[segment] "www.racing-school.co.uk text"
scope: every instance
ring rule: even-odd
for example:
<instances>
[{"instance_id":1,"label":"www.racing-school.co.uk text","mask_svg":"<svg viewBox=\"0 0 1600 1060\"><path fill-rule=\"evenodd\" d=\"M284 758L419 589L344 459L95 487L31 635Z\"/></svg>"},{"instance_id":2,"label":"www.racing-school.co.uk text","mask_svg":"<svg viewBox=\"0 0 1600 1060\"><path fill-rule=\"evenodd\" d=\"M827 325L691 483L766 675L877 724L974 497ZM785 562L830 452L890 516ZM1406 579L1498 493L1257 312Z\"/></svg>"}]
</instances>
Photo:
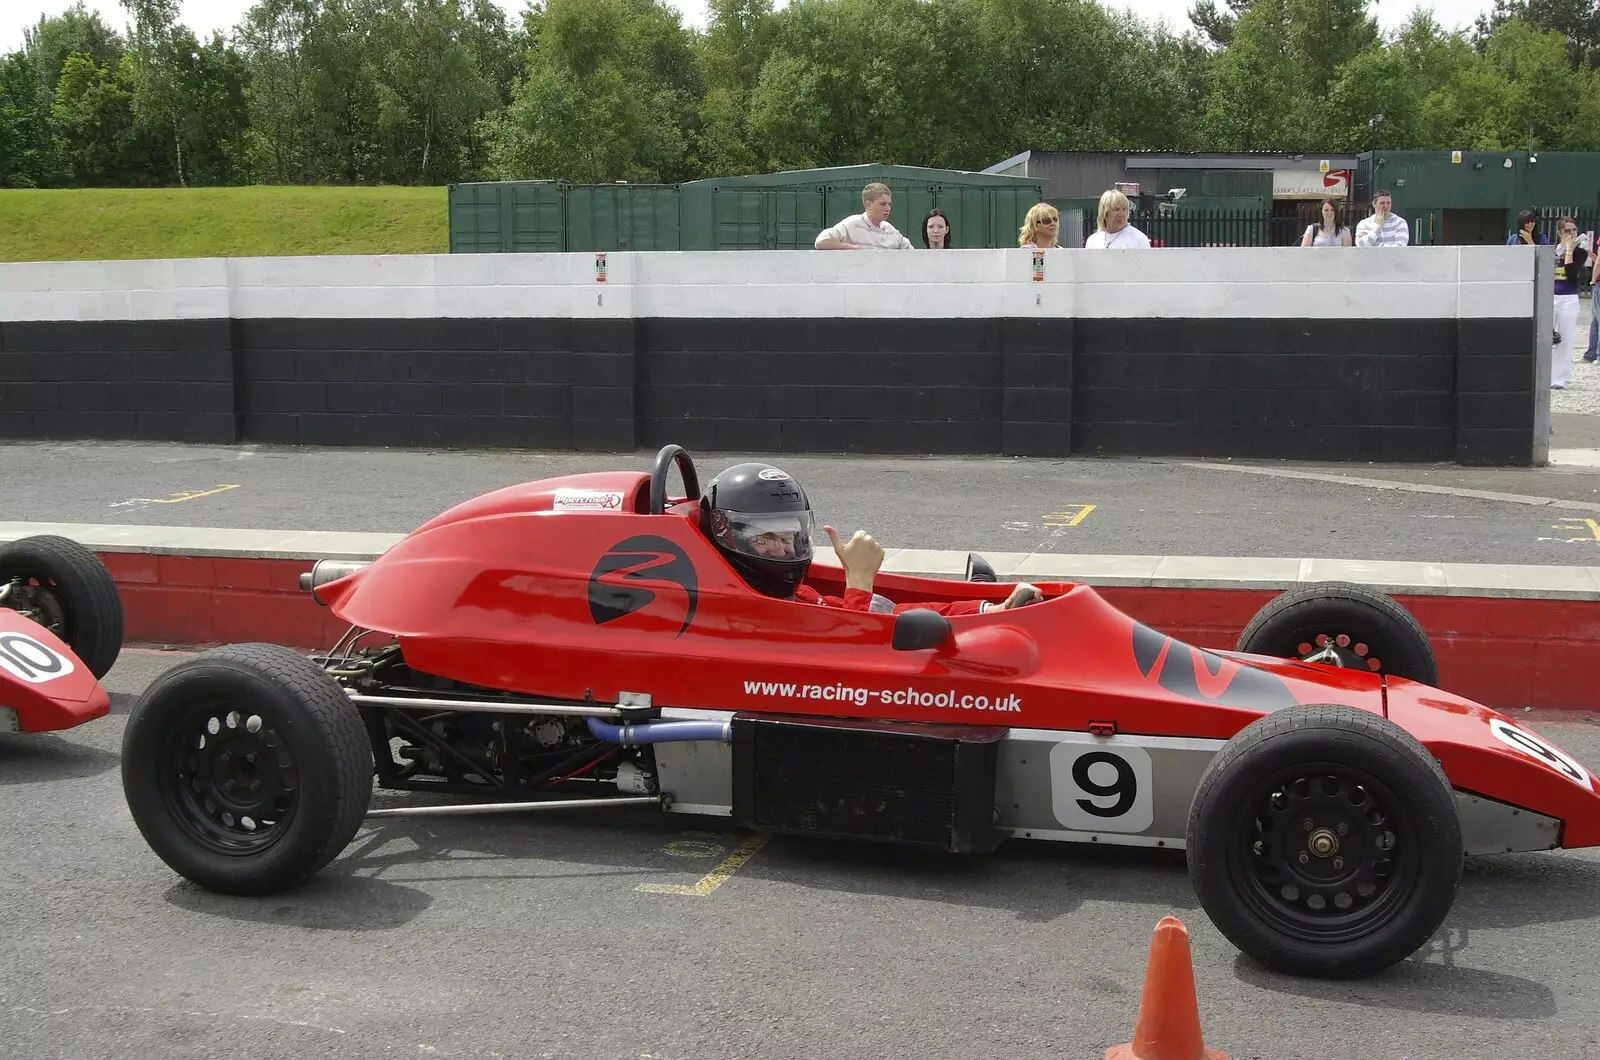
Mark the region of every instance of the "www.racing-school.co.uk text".
<instances>
[{"instance_id":1,"label":"www.racing-school.co.uk text","mask_svg":"<svg viewBox=\"0 0 1600 1060\"><path fill-rule=\"evenodd\" d=\"M787 682L744 681L745 695L846 703L861 707L873 702L894 706L919 706L961 710L1021 712L1021 699L1018 695L992 696L959 693L952 690L934 692L909 688L878 690L840 684L819 685Z\"/></svg>"}]
</instances>

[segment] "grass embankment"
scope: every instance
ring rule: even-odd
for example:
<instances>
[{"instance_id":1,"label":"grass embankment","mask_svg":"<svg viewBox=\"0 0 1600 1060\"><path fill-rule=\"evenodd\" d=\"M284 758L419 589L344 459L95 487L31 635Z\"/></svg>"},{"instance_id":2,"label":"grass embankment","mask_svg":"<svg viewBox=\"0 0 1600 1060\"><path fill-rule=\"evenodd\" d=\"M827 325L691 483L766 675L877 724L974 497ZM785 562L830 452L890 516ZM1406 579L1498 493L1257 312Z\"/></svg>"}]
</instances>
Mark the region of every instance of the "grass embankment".
<instances>
[{"instance_id":1,"label":"grass embankment","mask_svg":"<svg viewBox=\"0 0 1600 1060\"><path fill-rule=\"evenodd\" d=\"M440 187L250 187L227 188L0 190L0 261L25 261L448 252L447 189Z\"/></svg>"}]
</instances>

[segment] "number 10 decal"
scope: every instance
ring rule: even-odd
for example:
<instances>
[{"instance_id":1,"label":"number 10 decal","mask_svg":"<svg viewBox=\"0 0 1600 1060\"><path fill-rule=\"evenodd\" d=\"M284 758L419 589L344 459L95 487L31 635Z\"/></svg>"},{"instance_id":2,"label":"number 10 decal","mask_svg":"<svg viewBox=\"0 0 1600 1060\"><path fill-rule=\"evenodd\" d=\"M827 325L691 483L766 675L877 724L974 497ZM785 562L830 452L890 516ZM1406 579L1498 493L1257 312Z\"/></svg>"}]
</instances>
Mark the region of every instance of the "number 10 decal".
<instances>
[{"instance_id":1,"label":"number 10 decal","mask_svg":"<svg viewBox=\"0 0 1600 1060\"><path fill-rule=\"evenodd\" d=\"M7 633L0 636L0 669L8 672L24 681L36 684L66 676L75 670L69 660L34 638L18 633Z\"/></svg>"},{"instance_id":2,"label":"number 10 decal","mask_svg":"<svg viewBox=\"0 0 1600 1060\"><path fill-rule=\"evenodd\" d=\"M1092 743L1060 742L1050 752L1052 800L1055 818L1067 829L1094 832L1138 833L1149 829L1153 822L1152 766L1150 756L1143 747L1097 739Z\"/></svg>"}]
</instances>

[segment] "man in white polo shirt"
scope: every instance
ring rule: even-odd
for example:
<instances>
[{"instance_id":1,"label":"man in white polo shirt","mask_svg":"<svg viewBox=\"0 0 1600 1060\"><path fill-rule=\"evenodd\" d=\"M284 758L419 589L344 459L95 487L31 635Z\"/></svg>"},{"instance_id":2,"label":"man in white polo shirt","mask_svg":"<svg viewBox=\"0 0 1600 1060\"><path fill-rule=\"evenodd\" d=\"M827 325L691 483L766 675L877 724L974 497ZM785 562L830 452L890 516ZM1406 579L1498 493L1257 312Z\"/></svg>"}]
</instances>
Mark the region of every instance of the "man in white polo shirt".
<instances>
[{"instance_id":1,"label":"man in white polo shirt","mask_svg":"<svg viewBox=\"0 0 1600 1060\"><path fill-rule=\"evenodd\" d=\"M875 182L864 187L862 194L864 213L850 216L818 234L814 242L815 248L820 250L913 249L912 243L887 222L893 201L888 185Z\"/></svg>"}]
</instances>

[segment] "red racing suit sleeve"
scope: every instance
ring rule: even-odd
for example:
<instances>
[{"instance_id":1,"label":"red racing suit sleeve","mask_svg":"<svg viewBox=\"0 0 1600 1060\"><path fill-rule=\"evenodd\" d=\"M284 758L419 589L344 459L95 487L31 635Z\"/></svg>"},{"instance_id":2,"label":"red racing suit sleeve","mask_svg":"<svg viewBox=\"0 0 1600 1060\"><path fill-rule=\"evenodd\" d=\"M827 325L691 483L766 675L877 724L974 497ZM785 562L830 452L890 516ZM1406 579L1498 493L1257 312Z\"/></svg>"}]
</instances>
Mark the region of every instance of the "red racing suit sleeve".
<instances>
[{"instance_id":1,"label":"red racing suit sleeve","mask_svg":"<svg viewBox=\"0 0 1600 1060\"><path fill-rule=\"evenodd\" d=\"M801 585L796 588L794 599L798 602L858 611L868 611L872 602L873 594L865 590L847 587L843 596L825 596L809 586ZM927 609L943 615L964 615L980 613L983 601L972 600L941 603L910 602L893 605L893 613L898 614L911 609Z\"/></svg>"}]
</instances>

